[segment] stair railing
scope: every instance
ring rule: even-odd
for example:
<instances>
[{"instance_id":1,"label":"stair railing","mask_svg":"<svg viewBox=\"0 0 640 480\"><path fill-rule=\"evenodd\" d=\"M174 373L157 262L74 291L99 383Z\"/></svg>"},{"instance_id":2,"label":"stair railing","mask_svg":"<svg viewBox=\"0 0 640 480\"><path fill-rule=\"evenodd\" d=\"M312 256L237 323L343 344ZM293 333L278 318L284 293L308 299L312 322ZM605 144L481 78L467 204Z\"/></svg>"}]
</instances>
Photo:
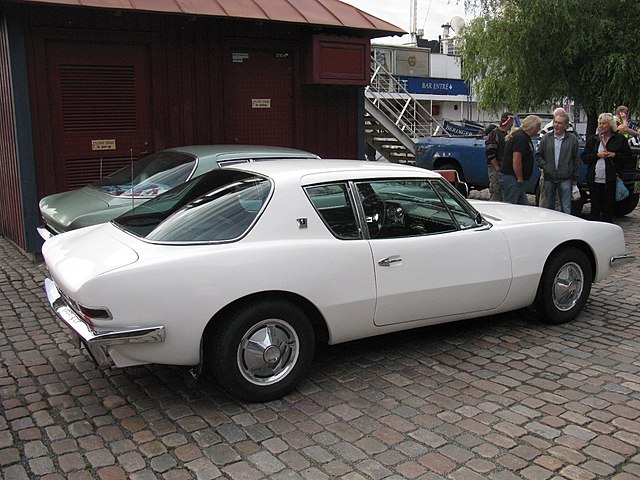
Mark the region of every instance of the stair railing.
<instances>
[{"instance_id":1,"label":"stair railing","mask_svg":"<svg viewBox=\"0 0 640 480\"><path fill-rule=\"evenodd\" d=\"M399 81L372 55L371 62L372 71L370 84L365 88L365 95L373 104L382 113L391 121L406 135L414 140L418 138L432 135L437 131L444 131L442 126L420 102L408 91L403 83Z\"/></svg>"}]
</instances>

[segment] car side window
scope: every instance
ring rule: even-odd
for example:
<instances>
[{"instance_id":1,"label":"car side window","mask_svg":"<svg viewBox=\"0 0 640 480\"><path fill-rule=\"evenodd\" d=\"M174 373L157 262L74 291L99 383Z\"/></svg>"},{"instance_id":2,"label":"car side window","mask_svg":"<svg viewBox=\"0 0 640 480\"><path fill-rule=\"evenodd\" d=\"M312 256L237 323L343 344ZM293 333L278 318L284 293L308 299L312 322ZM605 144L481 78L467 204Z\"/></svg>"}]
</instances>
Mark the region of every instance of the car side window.
<instances>
[{"instance_id":1,"label":"car side window","mask_svg":"<svg viewBox=\"0 0 640 480\"><path fill-rule=\"evenodd\" d=\"M440 179L410 179L406 180L393 180L358 182L356 185L363 208L370 238L380 239L429 235L456 231L460 228L464 228L472 222L476 225L473 218L457 201L452 192L442 186Z\"/></svg>"},{"instance_id":2,"label":"car side window","mask_svg":"<svg viewBox=\"0 0 640 480\"><path fill-rule=\"evenodd\" d=\"M361 238L355 212L349 196L347 187L345 183L336 183L311 186L305 188L306 193L324 222L334 235L341 239L356 239Z\"/></svg>"}]
</instances>

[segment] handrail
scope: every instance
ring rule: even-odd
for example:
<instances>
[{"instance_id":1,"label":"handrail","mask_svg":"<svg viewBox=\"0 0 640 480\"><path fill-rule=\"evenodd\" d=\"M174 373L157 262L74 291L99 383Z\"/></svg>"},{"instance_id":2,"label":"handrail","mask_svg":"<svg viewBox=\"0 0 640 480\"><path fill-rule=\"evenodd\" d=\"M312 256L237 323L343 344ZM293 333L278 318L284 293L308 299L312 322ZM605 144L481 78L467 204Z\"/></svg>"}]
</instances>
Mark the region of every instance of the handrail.
<instances>
[{"instance_id":1,"label":"handrail","mask_svg":"<svg viewBox=\"0 0 640 480\"><path fill-rule=\"evenodd\" d=\"M371 62L372 72L370 84L365 89L365 94L378 109L406 135L414 140L420 137L430 136L434 134L436 130L444 130L441 125L431 114L406 88L403 84L399 81L372 55Z\"/></svg>"}]
</instances>

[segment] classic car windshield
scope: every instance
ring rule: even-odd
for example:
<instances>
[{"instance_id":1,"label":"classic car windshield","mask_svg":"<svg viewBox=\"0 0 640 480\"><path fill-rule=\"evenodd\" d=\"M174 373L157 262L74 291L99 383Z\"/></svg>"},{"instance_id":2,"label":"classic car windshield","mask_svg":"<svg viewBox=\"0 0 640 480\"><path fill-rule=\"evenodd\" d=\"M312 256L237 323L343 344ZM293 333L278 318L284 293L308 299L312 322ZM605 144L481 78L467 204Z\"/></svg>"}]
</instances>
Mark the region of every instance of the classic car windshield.
<instances>
[{"instance_id":1,"label":"classic car windshield","mask_svg":"<svg viewBox=\"0 0 640 480\"><path fill-rule=\"evenodd\" d=\"M113 196L126 197L141 197L152 198L186 181L194 169L196 162L196 158L185 153L174 151L163 151L148 156L141 160L136 162L130 167L125 167L91 185L91 187Z\"/></svg>"},{"instance_id":2,"label":"classic car windshield","mask_svg":"<svg viewBox=\"0 0 640 480\"><path fill-rule=\"evenodd\" d=\"M131 210L113 221L119 227L135 235L151 241L164 242L207 242L231 240L239 237L245 233L265 204L271 192L271 184L269 180L249 173L232 170L215 170L196 178Z\"/></svg>"}]
</instances>

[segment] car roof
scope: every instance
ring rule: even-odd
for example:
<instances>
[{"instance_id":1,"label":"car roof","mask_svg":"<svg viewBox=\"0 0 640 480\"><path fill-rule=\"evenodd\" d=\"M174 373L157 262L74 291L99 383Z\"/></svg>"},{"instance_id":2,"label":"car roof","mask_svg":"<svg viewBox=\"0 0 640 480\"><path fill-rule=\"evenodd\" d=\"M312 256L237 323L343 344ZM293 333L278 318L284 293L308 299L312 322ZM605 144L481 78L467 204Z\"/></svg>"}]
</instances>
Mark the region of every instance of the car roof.
<instances>
[{"instance_id":1,"label":"car roof","mask_svg":"<svg viewBox=\"0 0 640 480\"><path fill-rule=\"evenodd\" d=\"M318 161L299 160L295 161L287 160L276 160L264 162L242 164L232 167L242 170L250 171L270 177L277 181L298 179L298 181L305 185L323 182L349 179L390 178L426 178L439 178L438 174L428 170L406 165L383 162L373 162L361 160L329 159L323 159Z\"/></svg>"},{"instance_id":2,"label":"car roof","mask_svg":"<svg viewBox=\"0 0 640 480\"><path fill-rule=\"evenodd\" d=\"M319 158L318 156L310 152L291 148L281 147L250 145L237 145L195 145L170 148L165 150L183 152L201 158L214 156L219 160L225 160L247 158L277 158L281 157L292 158Z\"/></svg>"}]
</instances>

